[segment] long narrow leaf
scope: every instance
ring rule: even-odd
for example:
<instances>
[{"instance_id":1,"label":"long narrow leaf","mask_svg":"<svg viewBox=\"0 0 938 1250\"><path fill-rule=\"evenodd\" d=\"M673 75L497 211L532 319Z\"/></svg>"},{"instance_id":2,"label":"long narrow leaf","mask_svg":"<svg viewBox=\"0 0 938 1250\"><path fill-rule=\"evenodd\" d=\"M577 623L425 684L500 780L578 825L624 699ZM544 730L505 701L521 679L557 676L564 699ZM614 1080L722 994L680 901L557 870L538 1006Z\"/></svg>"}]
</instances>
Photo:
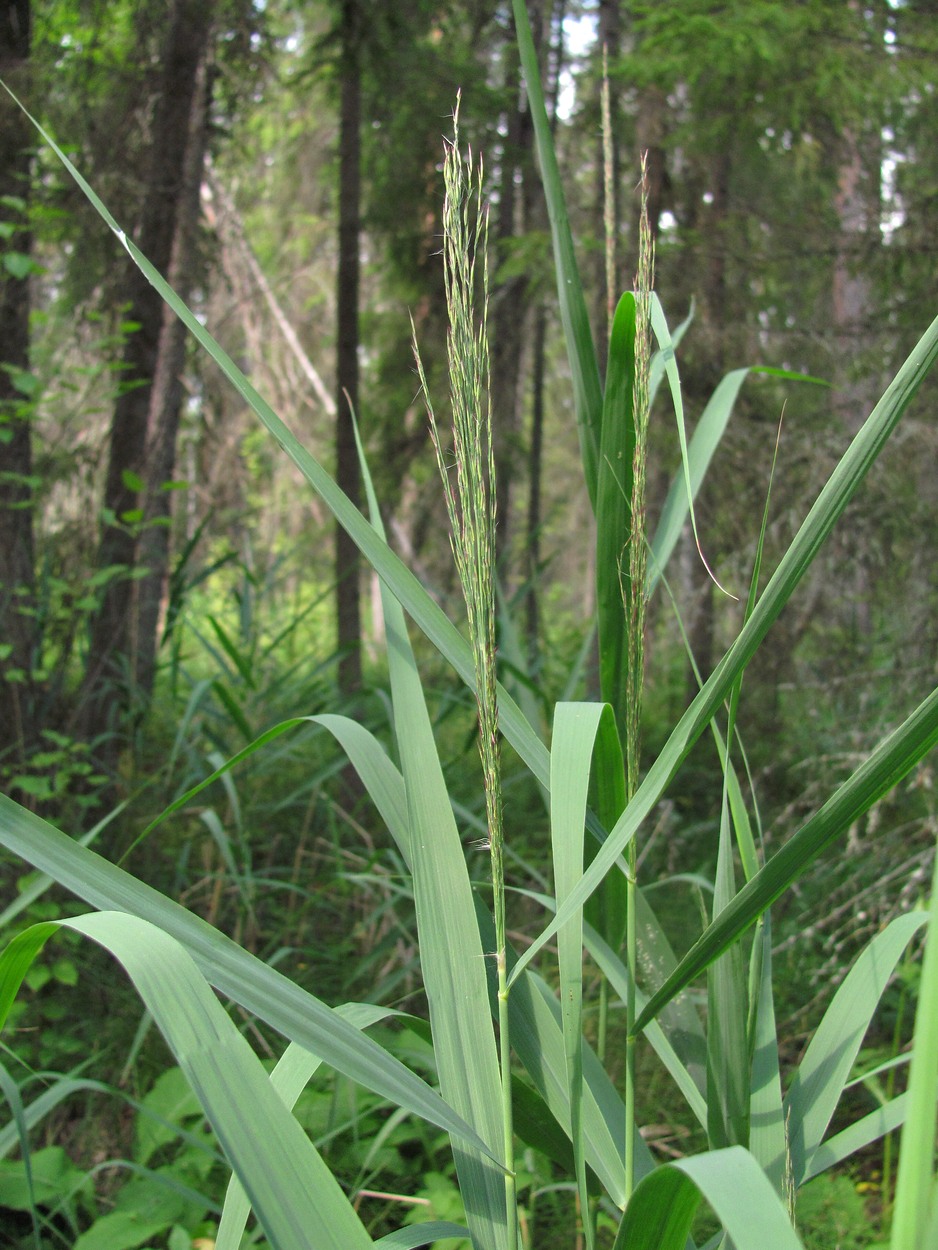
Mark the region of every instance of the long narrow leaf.
<instances>
[{"instance_id":1,"label":"long narrow leaf","mask_svg":"<svg viewBox=\"0 0 938 1250\"><path fill-rule=\"evenodd\" d=\"M482 948L471 884L402 608L385 586L381 588L392 695L393 718L407 808L407 836L417 918L421 966L427 993L435 1057L443 1096L486 1142L486 1151L470 1150L459 1138L452 1142L462 1195L474 1242L494 1250L507 1244L508 1220L516 1220L515 1212L506 1210L504 1174L490 1164L503 1138L502 1091L485 964L493 953ZM359 454L372 522L380 535L382 524L369 470L359 441Z\"/></svg>"},{"instance_id":2,"label":"long narrow leaf","mask_svg":"<svg viewBox=\"0 0 938 1250\"><path fill-rule=\"evenodd\" d=\"M820 1145L851 1072L855 1059L886 986L909 942L926 921L925 913L910 913L896 918L864 948L832 1000L799 1066L786 1099L786 1115L789 1126L789 1145L795 1183L800 1185L814 1153Z\"/></svg>"},{"instance_id":3,"label":"long narrow leaf","mask_svg":"<svg viewBox=\"0 0 938 1250\"><path fill-rule=\"evenodd\" d=\"M525 974L514 984L509 1000L510 1025L513 1050L529 1075L543 1101L568 1136L572 1133L571 1114L559 1003L545 984L532 974ZM625 1108L591 1047L584 1046L584 1086L581 1110L585 1159L615 1204L621 1206L624 1200L622 1161ZM406 831L407 814L403 778L371 733L344 717L323 716L316 719L332 732L347 752L398 845L405 862L410 866L410 849ZM491 916L477 897L476 914L484 949L494 949L494 930ZM646 1175L654 1163L643 1142L638 1142L637 1175ZM497 984L492 963L487 961L490 1002L494 1016ZM509 969L516 961L516 955L508 948Z\"/></svg>"},{"instance_id":4,"label":"long narrow leaf","mask_svg":"<svg viewBox=\"0 0 938 1250\"><path fill-rule=\"evenodd\" d=\"M750 1100L747 1027L748 1011L742 949L737 942L711 964L708 970L707 1086L708 1140L713 1148L735 1145L748 1146ZM713 909L714 920L730 904L735 894L735 876L726 783L723 798Z\"/></svg>"},{"instance_id":5,"label":"long narrow leaf","mask_svg":"<svg viewBox=\"0 0 938 1250\"><path fill-rule=\"evenodd\" d=\"M781 849L740 892L714 924L709 927L651 999L635 1026L640 1030L659 1009L705 970L709 963L731 944L793 883L818 856L880 798L891 790L938 742L938 690L933 691L909 718L877 747L869 757L808 822Z\"/></svg>"},{"instance_id":6,"label":"long narrow leaf","mask_svg":"<svg viewBox=\"0 0 938 1250\"><path fill-rule=\"evenodd\" d=\"M557 1122L569 1139L572 1128L560 1005L553 990L536 974L528 971L514 982L509 998L510 1026L513 1050ZM622 1207L625 1201L623 1160L625 1113L622 1100L592 1048L583 1042L583 1070L584 1074L582 1114L585 1159L601 1182L615 1205ZM494 935L493 919L481 904L477 902L477 916L484 946L490 945ZM640 1138L637 1144L636 1169L640 1177L653 1168L654 1162L647 1147ZM495 1011L496 977L489 967L490 997ZM517 962L517 955L508 947L508 969Z\"/></svg>"},{"instance_id":7,"label":"long narrow leaf","mask_svg":"<svg viewBox=\"0 0 938 1250\"><path fill-rule=\"evenodd\" d=\"M751 997L765 989L755 976L745 979L741 943L734 943L708 967L708 1138L711 1146L749 1145L752 1090L749 1058L752 1052L749 1028L754 1013ZM747 877L755 876L758 860L745 804L731 801L738 791L738 783L728 747L722 744L715 720L711 723L724 767L718 853L713 902L713 921L731 904L736 893L734 850L738 849ZM747 598L744 620L749 621L757 598L771 494L771 475ZM743 677L741 671L732 684L726 733L727 744L733 745ZM761 964L762 946L758 935L751 954L751 970ZM736 831L735 848L731 832L731 822Z\"/></svg>"},{"instance_id":8,"label":"long narrow leaf","mask_svg":"<svg viewBox=\"0 0 938 1250\"><path fill-rule=\"evenodd\" d=\"M631 802L564 908L572 910L593 892L653 808L719 706L801 581L831 530L864 479L938 355L938 322L936 318L909 356L833 472L769 582L749 620L679 722ZM890 741L888 760L880 778L882 785L870 802L894 785L938 739L938 707L929 698ZM520 966L531 960L567 918L560 912L527 951ZM739 899L745 895L750 904L754 898L751 881L718 923L722 925L741 915ZM778 894L774 894L761 907L755 908L741 927L745 928ZM722 950L708 948L703 968ZM865 783L847 792L854 801ZM828 831L832 841L847 825ZM788 877L779 893L795 878ZM868 781L868 770L859 770Z\"/></svg>"},{"instance_id":9,"label":"long narrow leaf","mask_svg":"<svg viewBox=\"0 0 938 1250\"><path fill-rule=\"evenodd\" d=\"M657 294L653 292L649 302L650 325L659 344L659 351L671 393L680 449L686 507L698 552L711 578L718 587L720 586L705 559L698 532L693 500L695 496L691 479L691 467L687 441L681 384L674 347L663 309Z\"/></svg>"},{"instance_id":10,"label":"long narrow leaf","mask_svg":"<svg viewBox=\"0 0 938 1250\"><path fill-rule=\"evenodd\" d=\"M56 1079L38 1096L31 1102L24 1106L24 1121L27 1131L35 1127L58 1106L69 1098L81 1093L94 1092L113 1095L120 1094L119 1089L98 1081L63 1076ZM13 1120L0 1130L0 1159L4 1159L20 1142L17 1123Z\"/></svg>"},{"instance_id":11,"label":"long narrow leaf","mask_svg":"<svg viewBox=\"0 0 938 1250\"><path fill-rule=\"evenodd\" d=\"M613 1250L683 1250L701 1197L706 1199L722 1223L736 1250L801 1250L802 1245L777 1194L751 1154L741 1147L735 1146L662 1165L638 1185L625 1213Z\"/></svg>"},{"instance_id":12,"label":"long narrow leaf","mask_svg":"<svg viewBox=\"0 0 938 1250\"><path fill-rule=\"evenodd\" d=\"M789 380L824 386L820 379L803 374L757 366L735 369L724 376L708 401L697 423L687 449L688 472L685 479L682 465L670 486L651 545L648 576L648 596L653 593L680 537L689 510L688 489L691 501L695 500L726 429L743 382L753 373L767 374ZM660 352L653 361L652 369L660 378L664 372L664 362ZM675 331L671 340L672 350L677 344L679 335Z\"/></svg>"},{"instance_id":13,"label":"long narrow leaf","mask_svg":"<svg viewBox=\"0 0 938 1250\"><path fill-rule=\"evenodd\" d=\"M659 349L653 353L650 366L649 389L649 407L653 405L662 381L665 377L665 369L666 361L664 353ZM670 333L671 349L675 351L692 323L695 315L695 307L692 299L687 317Z\"/></svg>"},{"instance_id":14,"label":"long narrow leaf","mask_svg":"<svg viewBox=\"0 0 938 1250\"><path fill-rule=\"evenodd\" d=\"M718 385L701 415L687 449L687 467L685 476L684 467L671 483L651 546L647 581L649 598L654 591L671 557L682 532L692 501L696 498L717 447L727 426L739 391L750 370L744 367L727 374Z\"/></svg>"},{"instance_id":15,"label":"long narrow leaf","mask_svg":"<svg viewBox=\"0 0 938 1250\"><path fill-rule=\"evenodd\" d=\"M413 1250L436 1242L454 1238L466 1239L469 1230L462 1226L448 1221L430 1221L409 1227L399 1229L381 1238L373 1244L377 1250Z\"/></svg>"},{"instance_id":16,"label":"long narrow leaf","mask_svg":"<svg viewBox=\"0 0 938 1250\"><path fill-rule=\"evenodd\" d=\"M501 1141L501 1088L498 1075L498 1059L489 1007L485 961L492 954L482 950L464 853L440 767L400 606L389 595L385 598L385 625L389 647L397 739L404 773L421 965L429 1003L434 1048L443 1096L486 1142L488 1156L497 1155ZM497 1247L505 1244L507 1218L503 1176L479 1151L468 1151L457 1138L453 1144L467 1216L479 1245Z\"/></svg>"},{"instance_id":17,"label":"long narrow leaf","mask_svg":"<svg viewBox=\"0 0 938 1250\"><path fill-rule=\"evenodd\" d=\"M259 1061L218 1002L190 956L180 944L157 927L125 913L105 912L32 927L12 942L0 959L0 1022L5 1015L30 961L61 923L91 938L112 952L124 966L197 1095L227 1157L243 1183L260 1222L276 1250L371 1250L371 1239L333 1175L272 1088Z\"/></svg>"},{"instance_id":18,"label":"long narrow leaf","mask_svg":"<svg viewBox=\"0 0 938 1250\"><path fill-rule=\"evenodd\" d=\"M700 1021L690 1003L681 1003L673 1013L667 1029L663 1028L660 1020L652 1021L646 1029L647 1039L678 1087L704 1131L707 1123L706 1101L701 1091L703 1060L706 1044ZM619 956L590 924L584 924L584 940L587 950L617 995L624 1002L628 993L629 971ZM520 891L546 909L555 910L555 901L548 896L532 891ZM648 935L642 922L651 914L640 900L638 911L640 926L640 944L647 940ZM644 1006L646 995L636 986L636 1000L639 1010ZM517 984L522 984L529 973L523 973ZM620 1104L616 1116L624 1115L624 1109ZM689 1050L691 1058L684 1058ZM669 1013L662 1013L663 1020Z\"/></svg>"},{"instance_id":19,"label":"long narrow leaf","mask_svg":"<svg viewBox=\"0 0 938 1250\"><path fill-rule=\"evenodd\" d=\"M40 1246L39 1219L33 1177L32 1158L29 1144L27 1124L19 1088L4 1065L0 1062L0 1090L10 1107L12 1115L12 1125L15 1129L21 1156L30 1214L32 1219L35 1244Z\"/></svg>"},{"instance_id":20,"label":"long narrow leaf","mask_svg":"<svg viewBox=\"0 0 938 1250\"><path fill-rule=\"evenodd\" d=\"M177 938L188 950L212 985L287 1037L319 1055L334 1068L399 1105L484 1149L482 1139L428 1085L371 1039L339 1017L321 1001L249 953L194 914L73 841L40 818L0 794L0 843L100 910L122 910L145 919Z\"/></svg>"},{"instance_id":21,"label":"long narrow leaf","mask_svg":"<svg viewBox=\"0 0 938 1250\"><path fill-rule=\"evenodd\" d=\"M619 301L612 324L601 427L596 506L596 585L601 698L612 706L622 735L625 722L628 655L629 604L634 591L628 587L629 545L634 535L631 514L636 433L633 406L635 362L636 301L632 293L625 293Z\"/></svg>"},{"instance_id":22,"label":"long narrow leaf","mask_svg":"<svg viewBox=\"0 0 938 1250\"><path fill-rule=\"evenodd\" d=\"M934 1244L938 1191L935 1180L935 1156L936 1108L938 1104L938 859L936 857L928 918L929 930L923 960L908 1086L909 1110L902 1134L891 1245L891 1250L910 1250Z\"/></svg>"},{"instance_id":23,"label":"long narrow leaf","mask_svg":"<svg viewBox=\"0 0 938 1250\"><path fill-rule=\"evenodd\" d=\"M786 1133L779 1064L779 1054L772 985L771 927L768 917L764 926L755 939L762 945L759 982L756 988L758 996L754 1021L753 1055L751 1070L750 1115L750 1135L749 1148L777 1191L782 1194L786 1171L787 1151Z\"/></svg>"},{"instance_id":24,"label":"long narrow leaf","mask_svg":"<svg viewBox=\"0 0 938 1250\"><path fill-rule=\"evenodd\" d=\"M31 881L17 892L16 896L0 913L0 931L8 927L16 917L29 908L54 882L47 874L36 873ZM104 829L114 821L126 808L132 799L128 798L118 804L90 830L76 841L83 846L90 846Z\"/></svg>"},{"instance_id":25,"label":"long narrow leaf","mask_svg":"<svg viewBox=\"0 0 938 1250\"><path fill-rule=\"evenodd\" d=\"M646 1038L671 1076L701 1127L707 1129L707 1104L689 1068L682 1058L678 1048L688 1038L679 1036L679 1031L664 1030L660 1020L654 1020L646 1028ZM628 993L628 968L599 935L586 925L585 940L588 951L623 1003ZM636 987L635 994L637 1007L640 1011L647 997ZM700 1029L699 1020L695 1020L696 1029Z\"/></svg>"},{"instance_id":26,"label":"long narrow leaf","mask_svg":"<svg viewBox=\"0 0 938 1250\"><path fill-rule=\"evenodd\" d=\"M564 703L556 707L551 750L551 841L557 903L561 903L583 874L584 842L591 764L595 747L597 751L597 769L621 768L621 749L610 704ZM582 993L583 971L583 912L578 909L558 934L558 954L565 1057L571 1114L571 1136L581 1210L588 1210L582 1115L583 1073ZM593 1246L592 1226L586 1222L587 1245Z\"/></svg>"},{"instance_id":27,"label":"long narrow leaf","mask_svg":"<svg viewBox=\"0 0 938 1250\"><path fill-rule=\"evenodd\" d=\"M904 1092L833 1136L825 1140L812 1156L804 1176L805 1182L855 1155L861 1150L904 1124L909 1108L909 1093Z\"/></svg>"},{"instance_id":28,"label":"long narrow leaf","mask_svg":"<svg viewBox=\"0 0 938 1250\"><path fill-rule=\"evenodd\" d=\"M683 994L676 997L659 1015L658 1020L687 1073L702 1094L706 1087L706 1037L699 1011L690 994ZM677 965L677 960L670 942L648 900L648 887L638 890L636 912L638 943L638 964L641 975L651 984L667 976ZM712 889L711 882L692 881L698 891ZM641 994L642 1007L648 995Z\"/></svg>"},{"instance_id":29,"label":"long narrow leaf","mask_svg":"<svg viewBox=\"0 0 938 1250\"><path fill-rule=\"evenodd\" d=\"M321 1065L320 1058L291 1042L270 1075L270 1082L286 1108L291 1111L303 1090ZM245 1226L251 1210L250 1199L237 1174L233 1174L227 1190L215 1243L214 1250L239 1250ZM344 1005L336 1009L337 1014L348 1020L358 1028L365 1028L390 1014L389 1010L369 1004L356 1004Z\"/></svg>"}]
</instances>

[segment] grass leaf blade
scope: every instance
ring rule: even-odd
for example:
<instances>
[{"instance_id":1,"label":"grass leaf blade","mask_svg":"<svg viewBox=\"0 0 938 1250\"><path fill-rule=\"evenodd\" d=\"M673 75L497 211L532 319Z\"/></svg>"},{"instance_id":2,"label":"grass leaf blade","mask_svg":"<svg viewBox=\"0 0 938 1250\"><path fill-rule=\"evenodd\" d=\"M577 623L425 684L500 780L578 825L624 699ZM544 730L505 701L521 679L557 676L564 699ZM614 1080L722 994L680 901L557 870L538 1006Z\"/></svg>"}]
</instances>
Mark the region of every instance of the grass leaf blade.
<instances>
[{"instance_id":1,"label":"grass leaf blade","mask_svg":"<svg viewBox=\"0 0 938 1250\"><path fill-rule=\"evenodd\" d=\"M920 912L897 917L864 948L832 1000L797 1070L786 1099L786 1114L789 1124L789 1144L795 1184L800 1185L833 1115L877 1006L895 967L913 936L925 922L927 916Z\"/></svg>"},{"instance_id":2,"label":"grass leaf blade","mask_svg":"<svg viewBox=\"0 0 938 1250\"><path fill-rule=\"evenodd\" d=\"M938 859L936 859L928 918L929 930L923 960L908 1086L909 1110L902 1134L891 1245L891 1250L911 1250L934 1243L935 1226L938 1221L938 1187L934 1174L934 1150L938 1093Z\"/></svg>"},{"instance_id":3,"label":"grass leaf blade","mask_svg":"<svg viewBox=\"0 0 938 1250\"><path fill-rule=\"evenodd\" d=\"M848 829L853 822L898 783L938 742L938 690L933 691L909 718L877 747L869 757L808 822L781 849L738 894L681 961L677 969L653 995L637 1023L639 1029L676 994L698 976L785 891L824 850Z\"/></svg>"},{"instance_id":4,"label":"grass leaf blade","mask_svg":"<svg viewBox=\"0 0 938 1250\"><path fill-rule=\"evenodd\" d=\"M602 417L596 503L596 586L600 664L601 698L612 706L623 737L626 712L626 693L628 670L628 640L630 591L626 585L629 575L629 546L633 530L631 513L636 435L633 400L635 367L636 299L630 291L619 300L612 325Z\"/></svg>"},{"instance_id":5,"label":"grass leaf blade","mask_svg":"<svg viewBox=\"0 0 938 1250\"><path fill-rule=\"evenodd\" d=\"M822 545L867 474L938 355L938 317L917 344L833 472L766 587L749 620L682 717L636 793L563 909L573 909L592 893L635 834L656 803L803 578ZM869 797L868 806L890 788L938 741L938 695L935 691L854 776L853 784L837 792L834 814L826 804L823 830L809 821L814 855L848 826L834 826L830 818ZM721 932L728 932L730 924L742 921L741 933L799 874L798 856L808 850L803 841L786 865L792 872L777 891L767 888L766 867L741 892L720 919ZM535 956L568 917L560 912L523 955L519 969ZM707 957L692 975L696 976L726 946L712 941L709 931L705 938ZM646 1011L657 1009L662 1000L655 994ZM762 891L767 897L760 907L753 906ZM744 921L744 908L754 908ZM692 951L681 965L687 967Z\"/></svg>"},{"instance_id":6,"label":"grass leaf blade","mask_svg":"<svg viewBox=\"0 0 938 1250\"><path fill-rule=\"evenodd\" d=\"M624 1217L613 1250L684 1250L699 1199L704 1196L719 1218L737 1250L802 1250L802 1244L789 1221L783 1204L751 1154L741 1147L735 1146L662 1165L638 1185Z\"/></svg>"},{"instance_id":7,"label":"grass leaf blade","mask_svg":"<svg viewBox=\"0 0 938 1250\"><path fill-rule=\"evenodd\" d=\"M291 1040L298 1042L353 1079L446 1130L485 1150L481 1137L423 1081L364 1034L340 1018L322 1002L255 957L191 912L85 848L8 798L0 794L0 844L38 868L97 909L124 911L145 919L175 937L190 953L210 983Z\"/></svg>"},{"instance_id":8,"label":"grass leaf blade","mask_svg":"<svg viewBox=\"0 0 938 1250\"><path fill-rule=\"evenodd\" d=\"M155 926L123 912L103 912L57 922L89 937L109 950L126 969L201 1103L223 1149L242 1182L260 1222L272 1244L280 1250L370 1250L371 1239L328 1167L271 1087L266 1073L181 944ZM0 978L4 983L6 1000L23 963L23 954L50 937L48 924L42 925L36 938L21 945L17 938L3 954Z\"/></svg>"}]
</instances>

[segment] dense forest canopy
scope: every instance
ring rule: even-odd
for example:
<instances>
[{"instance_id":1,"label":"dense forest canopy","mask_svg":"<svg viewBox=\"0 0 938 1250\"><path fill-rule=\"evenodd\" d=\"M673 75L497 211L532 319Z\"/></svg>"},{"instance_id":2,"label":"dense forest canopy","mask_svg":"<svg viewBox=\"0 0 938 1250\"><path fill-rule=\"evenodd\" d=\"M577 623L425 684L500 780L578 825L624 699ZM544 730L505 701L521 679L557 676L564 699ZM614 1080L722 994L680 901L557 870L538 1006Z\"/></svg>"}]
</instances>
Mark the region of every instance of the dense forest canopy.
<instances>
[{"instance_id":1,"label":"dense forest canopy","mask_svg":"<svg viewBox=\"0 0 938 1250\"><path fill-rule=\"evenodd\" d=\"M158 267L169 274L284 417L335 469L354 499L357 472L344 393L356 407L395 543L444 591L448 553L435 539L440 514L410 350L410 318L431 372L441 359L442 276L438 260L441 136L461 88L465 135L484 156L492 226L492 331L502 580L508 590L551 599L553 618L589 615L575 576L588 518L569 509L570 408L551 310L549 237L508 6L377 3L370 4L12 5L7 74ZM761 508L777 418L787 409L772 527L783 534L918 333L934 289L934 14L927 4L740 4L729 8L691 3L531 6L599 341L606 318L600 47L606 47L611 101L616 286L635 270L638 155L647 151L658 291L674 324L694 310L680 359L691 423L729 368L760 364L818 377L827 388L749 382L699 505L710 563L737 584L755 539L723 501ZM173 328L157 299L42 147L7 163L6 316L21 323L19 361L8 368L4 584L43 601L23 614L8 590L3 610L21 725L8 721L5 767L19 770L47 718L92 738L127 734L105 711L144 709L161 659L171 573L185 552L189 576L228 551L264 571L287 543L322 551L323 516L291 486L291 471L257 439L238 402ZM927 664L935 649L931 561L915 560L889 518L902 514L905 534L930 534L935 512L927 427L908 428L798 612L782 627L765 681L768 705L795 656L812 657L837 635L862 650L883 622L904 665ZM707 672L726 626L701 565L685 560L681 588L698 663ZM358 685L359 577L338 577L342 683ZM653 509L678 454L669 417L652 423ZM10 102L3 113L13 153L36 147ZM339 569L355 563L354 549L339 552ZM893 611L900 583L906 612ZM845 653L839 640L822 662Z\"/></svg>"},{"instance_id":2,"label":"dense forest canopy","mask_svg":"<svg viewBox=\"0 0 938 1250\"><path fill-rule=\"evenodd\" d=\"M627 799L748 619L753 565L772 574L821 490L938 307L938 4L933 0L648 0L528 0L531 34L600 376L615 378L619 295L632 289L644 246L654 247L654 286L675 341L688 438L729 394L730 415L646 618L624 563L602 583L602 505L583 487L581 382L571 364L557 223L511 2L417 0L6 0L0 6L0 79L64 151L119 224L356 507L368 511L357 430L390 546L452 619L467 627L425 398L448 425L452 292L444 268L444 152L458 104L461 145L477 159L487 223L488 328L499 676L545 741L555 700L609 698L604 611L638 612L647 679ZM370 920L381 841L354 771L317 736L312 778L299 748L281 746L242 783L214 781L211 804L184 807L182 831L136 842L151 818L287 717L342 711L390 741L394 734L379 578L218 364L190 335L10 94L2 95L0 129L0 788L30 812L84 835L125 800L131 815L106 828L100 846L267 958L284 915L300 927L282 949L301 950L312 922L300 902L262 904L257 882L354 829L362 847L338 855L331 899L334 998L376 977L411 995L415 971L394 953L394 925ZM772 851L934 686L938 652L938 379L929 377L750 664L728 715L744 747L739 766L761 798L752 823ZM805 885L807 901L825 892L830 910L803 933L797 903L783 903L779 961L811 946L811 994L828 995L857 946L921 893L934 831L931 771L923 762L910 786L856 820L825 885ZM654 872L714 872L726 778L698 746L655 809ZM455 808L477 833L486 815L469 797L474 710L450 670L416 638L438 735L451 753ZM681 440L668 380L655 393L647 430L647 535L653 536L682 477ZM506 751L506 812L528 830L519 859L547 855L538 786ZM348 881L362 878L368 899L346 937ZM65 1045L30 1056L37 1066L73 1057ZM804 999L789 985L784 1009L799 1026ZM238 885L204 885L216 867ZM360 951L381 947L380 972Z\"/></svg>"}]
</instances>

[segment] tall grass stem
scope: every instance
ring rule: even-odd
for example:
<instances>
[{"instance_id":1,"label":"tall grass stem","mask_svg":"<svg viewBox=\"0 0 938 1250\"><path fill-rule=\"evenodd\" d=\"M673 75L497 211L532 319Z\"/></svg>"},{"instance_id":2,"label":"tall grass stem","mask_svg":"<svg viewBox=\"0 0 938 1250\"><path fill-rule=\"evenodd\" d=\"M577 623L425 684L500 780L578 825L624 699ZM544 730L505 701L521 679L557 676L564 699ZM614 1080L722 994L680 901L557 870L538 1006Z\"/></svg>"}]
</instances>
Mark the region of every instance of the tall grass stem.
<instances>
[{"instance_id":1,"label":"tall grass stem","mask_svg":"<svg viewBox=\"0 0 938 1250\"><path fill-rule=\"evenodd\" d=\"M641 198L638 265L635 282L636 309L633 411L635 434L632 485L627 607L628 657L626 693L626 798L629 803L639 787L646 595L647 549L645 537L645 501L648 424L649 420L651 340L650 301L654 278L654 247L648 216L647 155L643 155L641 167ZM636 919L637 897L637 844L632 838L627 849L627 924L626 941L628 972L625 1102L626 1109L625 1182L626 1201L631 1196L635 1175L636 1092L635 1077L637 1039L633 1028L636 1017L637 938Z\"/></svg>"}]
</instances>

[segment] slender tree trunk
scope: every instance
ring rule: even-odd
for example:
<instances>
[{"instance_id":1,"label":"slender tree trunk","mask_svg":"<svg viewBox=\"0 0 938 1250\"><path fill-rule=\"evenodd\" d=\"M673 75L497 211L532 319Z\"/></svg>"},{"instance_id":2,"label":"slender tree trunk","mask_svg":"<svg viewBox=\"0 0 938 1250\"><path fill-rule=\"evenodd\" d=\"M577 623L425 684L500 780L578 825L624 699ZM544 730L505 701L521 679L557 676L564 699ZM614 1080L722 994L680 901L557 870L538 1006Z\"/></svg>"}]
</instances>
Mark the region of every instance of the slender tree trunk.
<instances>
[{"instance_id":1,"label":"slender tree trunk","mask_svg":"<svg viewBox=\"0 0 938 1250\"><path fill-rule=\"evenodd\" d=\"M143 529L139 541L138 564L146 573L135 585L136 611L135 686L141 697L149 701L154 685L161 609L168 579L173 493L165 488L174 475L178 431L184 395L182 382L188 330L168 306L164 306L162 331L151 395L148 438L145 460L145 497ZM177 220L177 229L169 275L171 286L184 301L188 302L196 266L201 184L205 168L211 74L206 40L192 104Z\"/></svg>"},{"instance_id":2,"label":"slender tree trunk","mask_svg":"<svg viewBox=\"0 0 938 1250\"><path fill-rule=\"evenodd\" d=\"M878 381L870 375L863 353L868 344L873 296L864 265L870 252L874 230L878 236L879 186L878 173L875 182L856 133L848 130L840 136L837 155L838 177L834 202L839 226L832 286L832 316L835 346L833 408L837 424L851 439L856 434L871 410L878 393ZM868 526L859 513L843 533L842 566L850 583L846 588L847 623L858 642L873 635L871 604L872 596Z\"/></svg>"},{"instance_id":3,"label":"slender tree trunk","mask_svg":"<svg viewBox=\"0 0 938 1250\"><path fill-rule=\"evenodd\" d=\"M542 482L546 373L547 305L542 295L535 306L531 370L532 413L528 457L528 481L529 489L526 528L527 587L525 597L525 608L528 662L531 673L536 673L539 666L539 634L540 626L539 593L541 554L540 538L542 522L541 486ZM565 0L554 0L548 14L549 22L545 39L545 92L551 128L555 129L560 78L563 61L563 20L566 7ZM532 227L548 232L548 221L542 185L537 178L530 178L526 184L529 189L525 214Z\"/></svg>"},{"instance_id":4,"label":"slender tree trunk","mask_svg":"<svg viewBox=\"0 0 938 1250\"><path fill-rule=\"evenodd\" d=\"M0 516L0 766L22 764L36 732L33 677L36 630L32 609L34 594L34 552L31 474L32 470L29 392L29 278L31 239L28 219L30 191L32 130L25 114L4 94L0 104L0 193L4 198L0 215L14 230L2 243L7 263L0 267ZM0 77L15 90L22 92L30 53L30 0L10 0L0 6Z\"/></svg>"},{"instance_id":5,"label":"slender tree trunk","mask_svg":"<svg viewBox=\"0 0 938 1250\"><path fill-rule=\"evenodd\" d=\"M664 146L666 135L667 101L664 93L658 86L650 85L640 92L636 124L639 154L645 153L647 157L648 217L653 242L657 243L661 217L666 205L669 185Z\"/></svg>"},{"instance_id":6,"label":"slender tree trunk","mask_svg":"<svg viewBox=\"0 0 938 1250\"><path fill-rule=\"evenodd\" d=\"M94 738L115 732L133 704L132 575L137 563L138 536L150 409L163 325L163 301L132 262L127 271L128 318L140 326L127 339L123 360L125 381L132 384L117 399L110 429L108 465L104 499L105 521L98 557L98 569L113 571L92 624L81 720L85 737ZM162 73L153 118L146 197L137 237L141 249L162 273L169 269L183 195L185 147L200 70L212 20L212 6L203 0L173 0L162 60ZM104 754L112 763L116 754L116 741L112 736Z\"/></svg>"},{"instance_id":7,"label":"slender tree trunk","mask_svg":"<svg viewBox=\"0 0 938 1250\"><path fill-rule=\"evenodd\" d=\"M337 306L336 482L357 506L360 500L361 487L352 416L358 409L359 381L359 333L361 158L361 42L364 19L362 0L342 0L340 23L341 48L340 59L341 86L339 148L339 200ZM336 529L335 560L338 646L340 654L338 681L341 692L351 695L362 686L361 644L360 561L358 549L340 525Z\"/></svg>"},{"instance_id":8,"label":"slender tree trunk","mask_svg":"<svg viewBox=\"0 0 938 1250\"><path fill-rule=\"evenodd\" d=\"M510 536L512 485L518 469L519 409L523 332L528 306L528 280L524 275L516 274L494 285L491 298L491 379L496 490L496 558L503 567ZM531 147L532 130L523 100L520 76L520 63L512 27L505 50L505 91L508 101L506 133L502 150L495 230L496 262L504 261L506 245L521 232L519 183L528 173ZM538 29L540 16L537 5L529 5L534 30Z\"/></svg>"},{"instance_id":9,"label":"slender tree trunk","mask_svg":"<svg viewBox=\"0 0 938 1250\"><path fill-rule=\"evenodd\" d=\"M601 374L605 375L610 327L610 308L614 309L620 294L620 263L617 246L621 215L620 193L621 167L620 147L621 115L619 96L611 72L620 54L622 24L619 0L599 0L597 39L600 56L604 54L610 70L609 94L610 112L610 134L600 134L597 170L598 237L604 242L598 250L596 290L599 294L597 310L597 353ZM607 194L607 164L611 164L608 180L611 197ZM611 240L606 237L611 227ZM607 248L611 246L611 255L607 255Z\"/></svg>"}]
</instances>

